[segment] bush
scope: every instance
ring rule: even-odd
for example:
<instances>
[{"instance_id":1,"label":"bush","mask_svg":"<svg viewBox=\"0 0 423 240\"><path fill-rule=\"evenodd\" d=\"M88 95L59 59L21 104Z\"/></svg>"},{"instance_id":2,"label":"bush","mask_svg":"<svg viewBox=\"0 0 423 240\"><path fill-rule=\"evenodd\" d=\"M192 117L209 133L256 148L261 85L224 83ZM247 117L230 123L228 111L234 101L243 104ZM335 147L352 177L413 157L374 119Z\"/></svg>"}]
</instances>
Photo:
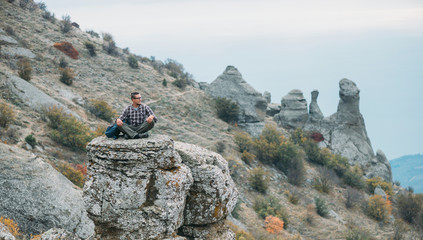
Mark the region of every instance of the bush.
<instances>
[{"instance_id":1,"label":"bush","mask_svg":"<svg viewBox=\"0 0 423 240\"><path fill-rule=\"evenodd\" d=\"M294 143L301 146L308 140L306 135L308 135L300 128L298 128L294 130L291 135L290 140Z\"/></svg>"},{"instance_id":2,"label":"bush","mask_svg":"<svg viewBox=\"0 0 423 240\"><path fill-rule=\"evenodd\" d=\"M329 213L328 208L326 204L325 200L322 199L318 197L316 197L315 200L316 210L319 215L323 217L326 217L328 214Z\"/></svg>"},{"instance_id":3,"label":"bush","mask_svg":"<svg viewBox=\"0 0 423 240\"><path fill-rule=\"evenodd\" d=\"M418 216L422 209L422 203L416 197L413 193L406 193L408 194L403 194L398 197L397 201L398 211L402 219L409 223L413 223L417 220Z\"/></svg>"},{"instance_id":4,"label":"bush","mask_svg":"<svg viewBox=\"0 0 423 240\"><path fill-rule=\"evenodd\" d=\"M89 42L85 42L84 45L88 51L91 57L97 56L96 55L96 50L94 44L93 44Z\"/></svg>"},{"instance_id":5,"label":"bush","mask_svg":"<svg viewBox=\"0 0 423 240\"><path fill-rule=\"evenodd\" d=\"M113 36L111 34L107 33L102 33L102 36L103 40L109 42L110 41L114 41L113 38Z\"/></svg>"},{"instance_id":6,"label":"bush","mask_svg":"<svg viewBox=\"0 0 423 240\"><path fill-rule=\"evenodd\" d=\"M348 209L352 208L358 204L361 200L362 197L361 192L356 189L349 187L347 187L345 195L346 201L347 202L345 204Z\"/></svg>"},{"instance_id":7,"label":"bush","mask_svg":"<svg viewBox=\"0 0 423 240\"><path fill-rule=\"evenodd\" d=\"M219 118L228 123L235 122L238 120L238 117L240 109L237 103L228 98L220 98L220 97L215 99L215 106L216 112Z\"/></svg>"},{"instance_id":8,"label":"bush","mask_svg":"<svg viewBox=\"0 0 423 240\"><path fill-rule=\"evenodd\" d=\"M282 220L277 217L275 217L270 215L265 218L265 227L266 231L272 234L276 234L280 233L283 229L284 223Z\"/></svg>"},{"instance_id":9,"label":"bush","mask_svg":"<svg viewBox=\"0 0 423 240\"><path fill-rule=\"evenodd\" d=\"M85 178L83 174L80 170L75 169L71 164L64 162L59 164L58 165L54 167L60 172L74 184L80 187L81 188L83 187L85 180Z\"/></svg>"},{"instance_id":10,"label":"bush","mask_svg":"<svg viewBox=\"0 0 423 240\"><path fill-rule=\"evenodd\" d=\"M96 32L92 30L88 30L85 32L89 34L93 37L100 38L100 35Z\"/></svg>"},{"instance_id":11,"label":"bush","mask_svg":"<svg viewBox=\"0 0 423 240\"><path fill-rule=\"evenodd\" d=\"M35 147L33 146L37 145L37 142L35 138L31 133L29 136L28 134L25 138L25 141L30 145L32 146L30 147Z\"/></svg>"},{"instance_id":12,"label":"bush","mask_svg":"<svg viewBox=\"0 0 423 240\"><path fill-rule=\"evenodd\" d=\"M116 112L108 103L103 100L97 99L93 99L88 102L88 110L92 113L97 117L106 121L111 121L113 117L115 117L117 113Z\"/></svg>"},{"instance_id":13,"label":"bush","mask_svg":"<svg viewBox=\"0 0 423 240\"><path fill-rule=\"evenodd\" d=\"M241 160L245 162L246 164L251 165L251 163L255 160L256 156L253 154L246 151L244 151L241 156Z\"/></svg>"},{"instance_id":14,"label":"bush","mask_svg":"<svg viewBox=\"0 0 423 240\"><path fill-rule=\"evenodd\" d=\"M357 166L351 167L349 168L344 175L342 179L343 179L344 183L352 187L359 189L363 189L365 185L365 184L362 178L363 174L363 173L360 167L356 165Z\"/></svg>"},{"instance_id":15,"label":"bush","mask_svg":"<svg viewBox=\"0 0 423 240\"><path fill-rule=\"evenodd\" d=\"M277 198L273 196L269 196L265 198L261 196L260 196L255 199L254 205L253 203L253 208L261 218L265 219L265 217L271 215L271 216L275 216L283 220L284 224L284 229L286 229L288 225L288 220L286 211L279 202Z\"/></svg>"},{"instance_id":16,"label":"bush","mask_svg":"<svg viewBox=\"0 0 423 240\"><path fill-rule=\"evenodd\" d=\"M128 63L131 68L137 69L139 66L138 67L138 62L136 58L132 55L131 54L128 58Z\"/></svg>"},{"instance_id":17,"label":"bush","mask_svg":"<svg viewBox=\"0 0 423 240\"><path fill-rule=\"evenodd\" d=\"M348 240L369 240L373 239L368 231L364 229L356 227L353 227L347 231L345 239Z\"/></svg>"},{"instance_id":18,"label":"bush","mask_svg":"<svg viewBox=\"0 0 423 240\"><path fill-rule=\"evenodd\" d=\"M287 196L289 202L291 202L291 203L296 205L297 204L298 204L300 198L300 194L299 196L298 192L294 191L292 193L288 190L285 190L284 194Z\"/></svg>"},{"instance_id":19,"label":"bush","mask_svg":"<svg viewBox=\"0 0 423 240\"><path fill-rule=\"evenodd\" d=\"M380 177L378 176L366 180L367 185L369 193L373 194L376 187L379 186L385 191L385 193L389 195L389 196L393 196L392 184L385 181Z\"/></svg>"},{"instance_id":20,"label":"bush","mask_svg":"<svg viewBox=\"0 0 423 240\"><path fill-rule=\"evenodd\" d=\"M373 195L375 196L370 197L368 203L367 210L366 210L368 215L374 218L375 220L380 221L387 221L389 216L390 215L392 210L390 201L388 200L385 201L382 196L378 195Z\"/></svg>"},{"instance_id":21,"label":"bush","mask_svg":"<svg viewBox=\"0 0 423 240\"><path fill-rule=\"evenodd\" d=\"M3 217L0 217L0 223L4 224L11 234L16 238L17 238L22 235L19 230L18 224L16 223L11 219Z\"/></svg>"},{"instance_id":22,"label":"bush","mask_svg":"<svg viewBox=\"0 0 423 240\"><path fill-rule=\"evenodd\" d=\"M8 128L8 126L10 123L15 121L15 114L12 108L6 103L0 103L0 126L6 129Z\"/></svg>"},{"instance_id":23,"label":"bush","mask_svg":"<svg viewBox=\"0 0 423 240\"><path fill-rule=\"evenodd\" d=\"M74 71L72 69L68 68L59 68L59 69L61 73L60 81L67 85L72 85L75 75Z\"/></svg>"},{"instance_id":24,"label":"bush","mask_svg":"<svg viewBox=\"0 0 423 240\"><path fill-rule=\"evenodd\" d=\"M237 146L238 146L239 150L239 152L243 153L243 152L251 150L251 149L253 145L253 141L251 137L248 133L240 131L236 131L234 135L234 141Z\"/></svg>"},{"instance_id":25,"label":"bush","mask_svg":"<svg viewBox=\"0 0 423 240\"><path fill-rule=\"evenodd\" d=\"M64 68L68 67L68 63L64 57L61 57L59 60L59 66L60 68Z\"/></svg>"},{"instance_id":26,"label":"bush","mask_svg":"<svg viewBox=\"0 0 423 240\"><path fill-rule=\"evenodd\" d=\"M218 141L215 146L216 146L216 149L217 153L222 154L224 151L226 147L224 142L222 141Z\"/></svg>"},{"instance_id":27,"label":"bush","mask_svg":"<svg viewBox=\"0 0 423 240\"><path fill-rule=\"evenodd\" d=\"M64 15L63 17L62 15L62 20L60 26L60 30L61 28L62 33L69 33L67 32L71 31L72 27L72 23L69 15Z\"/></svg>"},{"instance_id":28,"label":"bush","mask_svg":"<svg viewBox=\"0 0 423 240\"><path fill-rule=\"evenodd\" d=\"M167 87L167 80L165 79L163 79L162 84L164 87Z\"/></svg>"},{"instance_id":29,"label":"bush","mask_svg":"<svg viewBox=\"0 0 423 240\"><path fill-rule=\"evenodd\" d=\"M45 11L47 9L47 5L43 2L39 2L38 5L39 9L43 11Z\"/></svg>"},{"instance_id":30,"label":"bush","mask_svg":"<svg viewBox=\"0 0 423 240\"><path fill-rule=\"evenodd\" d=\"M242 209L241 208L241 201L239 198L232 212L231 213L232 217L236 218L234 219L239 219L240 215L239 217L239 214Z\"/></svg>"},{"instance_id":31,"label":"bush","mask_svg":"<svg viewBox=\"0 0 423 240\"><path fill-rule=\"evenodd\" d=\"M255 240L255 239L250 233L245 231L241 229L230 221L227 221L227 223L229 227L235 234L235 240Z\"/></svg>"},{"instance_id":32,"label":"bush","mask_svg":"<svg viewBox=\"0 0 423 240\"><path fill-rule=\"evenodd\" d=\"M321 153L317 143L313 140L308 139L308 140L305 141L303 145L303 148L307 156L307 160L310 162L322 165L326 165L326 160L322 154Z\"/></svg>"},{"instance_id":33,"label":"bush","mask_svg":"<svg viewBox=\"0 0 423 240\"><path fill-rule=\"evenodd\" d=\"M116 46L116 44L114 40L113 39L112 35L108 33L103 33L103 38L104 42L103 45L103 49L110 55L117 55Z\"/></svg>"},{"instance_id":34,"label":"bush","mask_svg":"<svg viewBox=\"0 0 423 240\"><path fill-rule=\"evenodd\" d=\"M267 174L264 170L263 168L256 168L249 171L249 182L253 189L261 193L266 193L266 192L268 188L269 180L269 178Z\"/></svg>"},{"instance_id":35,"label":"bush","mask_svg":"<svg viewBox=\"0 0 423 240\"><path fill-rule=\"evenodd\" d=\"M172 82L172 84L181 89L185 89L188 84L189 84L188 80L184 78L185 79L177 79Z\"/></svg>"},{"instance_id":36,"label":"bush","mask_svg":"<svg viewBox=\"0 0 423 240\"><path fill-rule=\"evenodd\" d=\"M47 110L46 114L49 121L49 126L53 129L50 133L50 137L55 141L65 146L71 147L76 150L85 150L86 145L93 137L91 130L85 125L77 120L74 116L64 113L63 109L56 106L52 106Z\"/></svg>"},{"instance_id":37,"label":"bush","mask_svg":"<svg viewBox=\"0 0 423 240\"><path fill-rule=\"evenodd\" d=\"M50 12L46 10L46 11L43 12L42 15L43 18L53 23L55 23L56 19L55 18L55 14Z\"/></svg>"},{"instance_id":38,"label":"bush","mask_svg":"<svg viewBox=\"0 0 423 240\"><path fill-rule=\"evenodd\" d=\"M333 170L330 169L326 167L321 167L319 168L318 169L318 174L314 179L314 185L315 189L322 193L329 193L333 185L333 184L337 182L337 177Z\"/></svg>"},{"instance_id":39,"label":"bush","mask_svg":"<svg viewBox=\"0 0 423 240\"><path fill-rule=\"evenodd\" d=\"M18 69L18 73L21 78L27 81L30 81L31 78L32 68L28 59L26 58L21 58L17 63Z\"/></svg>"},{"instance_id":40,"label":"bush","mask_svg":"<svg viewBox=\"0 0 423 240\"><path fill-rule=\"evenodd\" d=\"M405 235L408 231L409 230L407 225L401 220L400 219L396 219L394 225L393 230L394 228L394 235L392 239L393 240L401 240L405 239Z\"/></svg>"}]
</instances>

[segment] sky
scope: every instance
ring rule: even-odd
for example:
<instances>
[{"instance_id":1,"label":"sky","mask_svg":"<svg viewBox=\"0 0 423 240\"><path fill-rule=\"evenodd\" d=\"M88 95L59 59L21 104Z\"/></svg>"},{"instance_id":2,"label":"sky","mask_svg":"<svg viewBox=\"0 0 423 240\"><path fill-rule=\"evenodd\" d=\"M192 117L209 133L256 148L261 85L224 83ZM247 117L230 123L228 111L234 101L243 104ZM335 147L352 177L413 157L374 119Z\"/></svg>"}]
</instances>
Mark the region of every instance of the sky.
<instances>
[{"instance_id":1,"label":"sky","mask_svg":"<svg viewBox=\"0 0 423 240\"><path fill-rule=\"evenodd\" d=\"M317 89L320 93L318 103L324 115L328 116L336 112L339 99L339 80L347 78L355 82L360 90L360 110L365 120L366 128L374 150L381 149L390 160L405 155L423 153L423 128L421 124L423 117L423 1L397 0L358 0L352 1L338 0L150 0L42 0L58 19L67 14L85 30L93 30L99 33L110 33L120 48L128 47L135 55L148 57L153 56L158 60L174 59L182 64L187 72L191 73L198 82L213 82L230 65L235 66L249 84L259 92L270 91L273 103L278 103L291 89L301 89L309 104L311 100L311 91Z\"/></svg>"}]
</instances>

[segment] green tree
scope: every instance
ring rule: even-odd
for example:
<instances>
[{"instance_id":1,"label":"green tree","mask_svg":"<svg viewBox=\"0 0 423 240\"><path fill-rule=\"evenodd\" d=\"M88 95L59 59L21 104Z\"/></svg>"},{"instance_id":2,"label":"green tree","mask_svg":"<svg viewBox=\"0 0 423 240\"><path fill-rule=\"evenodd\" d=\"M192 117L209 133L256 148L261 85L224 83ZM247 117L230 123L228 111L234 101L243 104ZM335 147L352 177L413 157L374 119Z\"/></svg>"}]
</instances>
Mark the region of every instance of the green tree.
<instances>
[{"instance_id":1,"label":"green tree","mask_svg":"<svg viewBox=\"0 0 423 240\"><path fill-rule=\"evenodd\" d=\"M238 104L230 99L228 98L222 98L218 97L220 98L215 99L215 107L218 117L224 121L229 123L237 121L240 109Z\"/></svg>"}]
</instances>

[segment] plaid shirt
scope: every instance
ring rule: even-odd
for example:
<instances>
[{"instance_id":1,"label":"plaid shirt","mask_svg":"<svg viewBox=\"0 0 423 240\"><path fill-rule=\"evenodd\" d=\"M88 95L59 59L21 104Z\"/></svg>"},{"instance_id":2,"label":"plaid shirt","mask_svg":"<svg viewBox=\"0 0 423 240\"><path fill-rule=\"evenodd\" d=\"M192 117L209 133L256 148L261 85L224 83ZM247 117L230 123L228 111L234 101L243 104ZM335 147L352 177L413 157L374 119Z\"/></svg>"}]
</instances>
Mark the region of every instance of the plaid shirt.
<instances>
[{"instance_id":1,"label":"plaid shirt","mask_svg":"<svg viewBox=\"0 0 423 240\"><path fill-rule=\"evenodd\" d=\"M123 121L128 119L129 117L130 125L135 126L142 124L150 115L154 115L154 122L157 122L157 119L150 107L146 106L148 105L141 104L138 108L135 108L131 105L125 108L119 118Z\"/></svg>"}]
</instances>

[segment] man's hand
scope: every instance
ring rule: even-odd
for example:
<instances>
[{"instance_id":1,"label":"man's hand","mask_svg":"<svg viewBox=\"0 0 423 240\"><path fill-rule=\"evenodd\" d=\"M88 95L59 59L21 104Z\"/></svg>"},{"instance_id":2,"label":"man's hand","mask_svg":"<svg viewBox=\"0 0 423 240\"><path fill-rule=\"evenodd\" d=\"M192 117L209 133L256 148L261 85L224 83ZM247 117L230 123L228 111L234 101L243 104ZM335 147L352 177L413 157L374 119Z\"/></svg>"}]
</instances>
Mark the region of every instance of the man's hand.
<instances>
[{"instance_id":1,"label":"man's hand","mask_svg":"<svg viewBox=\"0 0 423 240\"><path fill-rule=\"evenodd\" d=\"M123 123L121 119L118 118L116 121L116 124L121 127L122 127Z\"/></svg>"},{"instance_id":2,"label":"man's hand","mask_svg":"<svg viewBox=\"0 0 423 240\"><path fill-rule=\"evenodd\" d=\"M147 119L146 121L149 123L151 123L153 121L154 117L153 115L150 115Z\"/></svg>"}]
</instances>

